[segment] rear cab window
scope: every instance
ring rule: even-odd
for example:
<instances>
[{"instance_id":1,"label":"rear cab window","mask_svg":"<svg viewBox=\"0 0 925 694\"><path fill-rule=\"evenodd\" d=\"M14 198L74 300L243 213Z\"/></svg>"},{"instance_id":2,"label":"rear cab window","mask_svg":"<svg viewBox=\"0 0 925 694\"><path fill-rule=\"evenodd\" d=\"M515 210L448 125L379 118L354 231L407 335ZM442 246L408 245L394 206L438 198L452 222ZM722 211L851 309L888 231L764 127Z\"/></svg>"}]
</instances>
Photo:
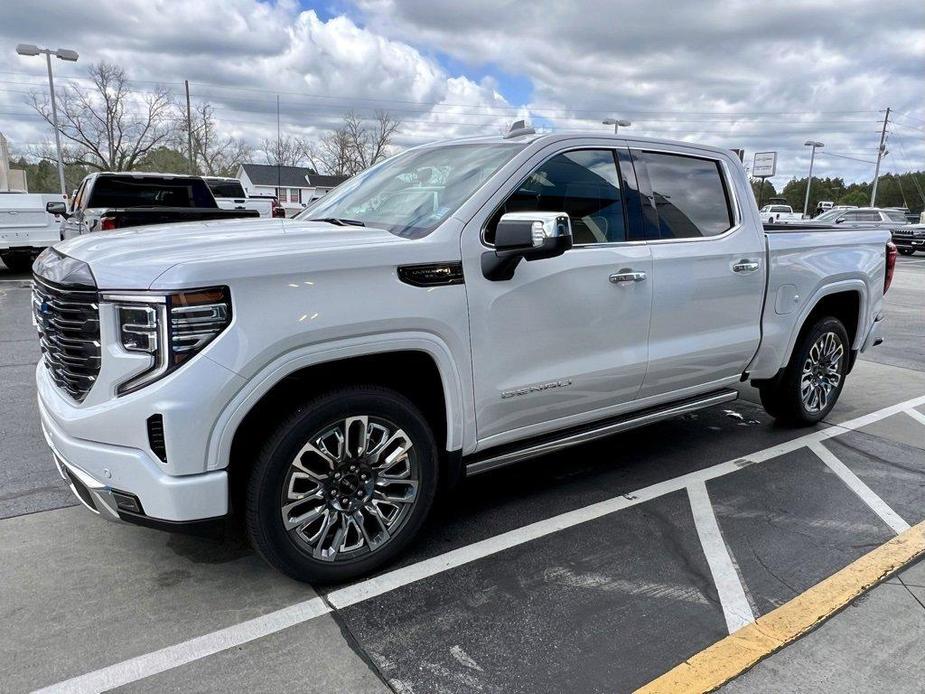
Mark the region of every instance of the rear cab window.
<instances>
[{"instance_id":1,"label":"rear cab window","mask_svg":"<svg viewBox=\"0 0 925 694\"><path fill-rule=\"evenodd\" d=\"M718 160L677 153L668 153L638 150L633 152L638 175L647 177L657 218L657 232L650 234L656 239L686 239L719 236L730 230L735 223L730 194L721 164Z\"/></svg>"},{"instance_id":2,"label":"rear cab window","mask_svg":"<svg viewBox=\"0 0 925 694\"><path fill-rule=\"evenodd\" d=\"M246 194L240 181L234 180L209 180L207 183L211 191L216 198L245 198Z\"/></svg>"},{"instance_id":3,"label":"rear cab window","mask_svg":"<svg viewBox=\"0 0 925 694\"><path fill-rule=\"evenodd\" d=\"M165 207L216 207L213 196L204 180L196 178L145 176L99 176L93 185L87 207L94 208Z\"/></svg>"}]
</instances>

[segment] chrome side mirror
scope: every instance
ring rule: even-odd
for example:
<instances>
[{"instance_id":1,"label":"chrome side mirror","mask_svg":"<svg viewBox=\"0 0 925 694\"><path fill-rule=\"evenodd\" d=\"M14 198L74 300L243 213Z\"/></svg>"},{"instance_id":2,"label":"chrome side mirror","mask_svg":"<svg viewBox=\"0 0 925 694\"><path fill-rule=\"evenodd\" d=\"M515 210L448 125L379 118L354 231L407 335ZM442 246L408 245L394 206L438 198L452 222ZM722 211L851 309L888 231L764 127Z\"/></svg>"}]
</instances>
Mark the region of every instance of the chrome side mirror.
<instances>
[{"instance_id":1,"label":"chrome side mirror","mask_svg":"<svg viewBox=\"0 0 925 694\"><path fill-rule=\"evenodd\" d=\"M497 225L494 240L495 250L483 253L481 260L483 275L491 281L508 280L512 278L515 270L521 259L529 261L559 256L572 247L573 241L569 216L563 212L511 212L503 215Z\"/></svg>"}]
</instances>

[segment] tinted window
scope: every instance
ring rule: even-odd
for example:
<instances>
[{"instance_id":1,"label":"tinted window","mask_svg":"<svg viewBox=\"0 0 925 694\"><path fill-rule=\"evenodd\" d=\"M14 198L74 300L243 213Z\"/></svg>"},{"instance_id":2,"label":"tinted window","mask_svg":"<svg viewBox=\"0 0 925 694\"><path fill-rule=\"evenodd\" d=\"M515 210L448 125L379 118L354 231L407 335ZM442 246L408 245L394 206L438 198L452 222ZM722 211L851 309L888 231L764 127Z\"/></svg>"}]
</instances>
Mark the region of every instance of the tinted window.
<instances>
[{"instance_id":1,"label":"tinted window","mask_svg":"<svg viewBox=\"0 0 925 694\"><path fill-rule=\"evenodd\" d=\"M494 228L503 213L520 211L563 212L569 213L575 244L619 242L626 240L626 229L619 178L613 152L609 150L579 150L558 155L541 164L504 203L488 225L486 241L492 242Z\"/></svg>"},{"instance_id":2,"label":"tinted window","mask_svg":"<svg viewBox=\"0 0 925 694\"><path fill-rule=\"evenodd\" d=\"M207 182L210 189L216 198L242 198L246 196L245 192L241 183L235 180L229 181L219 181L209 180Z\"/></svg>"},{"instance_id":3,"label":"tinted window","mask_svg":"<svg viewBox=\"0 0 925 694\"><path fill-rule=\"evenodd\" d=\"M889 210L884 212L890 220L896 222L902 222L904 223L908 221L904 212L900 211L893 210Z\"/></svg>"},{"instance_id":4,"label":"tinted window","mask_svg":"<svg viewBox=\"0 0 925 694\"><path fill-rule=\"evenodd\" d=\"M147 206L168 207L216 207L213 196L202 179L188 178L164 178L149 176L140 177L122 176L100 176L96 181L91 192L91 199L86 206L92 208L110 208Z\"/></svg>"},{"instance_id":5,"label":"tinted window","mask_svg":"<svg viewBox=\"0 0 925 694\"><path fill-rule=\"evenodd\" d=\"M732 227L732 214L720 166L716 161L679 155L643 152L638 155L645 165L658 213L660 233L660 238L687 238L722 234Z\"/></svg>"},{"instance_id":6,"label":"tinted window","mask_svg":"<svg viewBox=\"0 0 925 694\"><path fill-rule=\"evenodd\" d=\"M879 212L875 211L868 211L864 212L858 213L858 219L861 221L881 221L881 217Z\"/></svg>"}]
</instances>

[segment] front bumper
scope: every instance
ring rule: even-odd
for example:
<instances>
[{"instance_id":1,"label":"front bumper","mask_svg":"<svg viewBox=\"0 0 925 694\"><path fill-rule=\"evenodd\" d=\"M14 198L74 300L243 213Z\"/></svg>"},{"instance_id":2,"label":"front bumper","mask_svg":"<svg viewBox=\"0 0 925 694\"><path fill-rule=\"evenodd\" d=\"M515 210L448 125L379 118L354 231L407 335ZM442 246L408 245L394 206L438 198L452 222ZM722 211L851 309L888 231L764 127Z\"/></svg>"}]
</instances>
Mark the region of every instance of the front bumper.
<instances>
[{"instance_id":1,"label":"front bumper","mask_svg":"<svg viewBox=\"0 0 925 694\"><path fill-rule=\"evenodd\" d=\"M922 251L925 251L925 238L917 238L907 237L901 238L893 236L892 242L899 248L910 249Z\"/></svg>"},{"instance_id":2,"label":"front bumper","mask_svg":"<svg viewBox=\"0 0 925 694\"><path fill-rule=\"evenodd\" d=\"M191 475L171 476L159 469L159 463L143 450L75 438L66 434L39 397L39 407L43 432L53 454L59 472L83 505L104 518L164 527L224 517L228 512L228 477L224 470ZM134 498L138 503L137 513L119 505L126 498Z\"/></svg>"}]
</instances>

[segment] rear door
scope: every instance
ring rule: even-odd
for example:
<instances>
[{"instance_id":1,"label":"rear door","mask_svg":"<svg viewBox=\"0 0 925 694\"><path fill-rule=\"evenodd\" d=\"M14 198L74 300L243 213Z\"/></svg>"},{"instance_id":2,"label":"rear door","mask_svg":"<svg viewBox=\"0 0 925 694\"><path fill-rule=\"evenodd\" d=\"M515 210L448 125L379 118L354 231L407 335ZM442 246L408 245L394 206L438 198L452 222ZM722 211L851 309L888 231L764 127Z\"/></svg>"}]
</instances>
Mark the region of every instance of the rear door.
<instances>
[{"instance_id":1,"label":"rear door","mask_svg":"<svg viewBox=\"0 0 925 694\"><path fill-rule=\"evenodd\" d=\"M737 162L695 148L661 151L640 148L633 150L633 159L651 222L648 228L653 267L653 303L649 342L649 367L639 398L675 393L679 397L736 381L756 352L760 338L760 319L764 297L766 268L763 232L752 215L744 215L742 205L752 203L747 191L735 189L736 178L729 174Z\"/></svg>"},{"instance_id":2,"label":"rear door","mask_svg":"<svg viewBox=\"0 0 925 694\"><path fill-rule=\"evenodd\" d=\"M490 446L607 416L634 399L646 374L648 321L653 292L647 278L652 269L649 247L634 235L641 234L638 195L620 176L616 148L593 145L593 139L586 147L548 148L524 165L518 181L499 192L467 226L463 235L463 259L468 299L477 430L480 446ZM571 219L575 247L558 257L520 263L511 279L493 282L484 277L479 264L482 254L490 251L494 227L503 212L567 212ZM635 274L639 281L622 281L615 276Z\"/></svg>"}]
</instances>

